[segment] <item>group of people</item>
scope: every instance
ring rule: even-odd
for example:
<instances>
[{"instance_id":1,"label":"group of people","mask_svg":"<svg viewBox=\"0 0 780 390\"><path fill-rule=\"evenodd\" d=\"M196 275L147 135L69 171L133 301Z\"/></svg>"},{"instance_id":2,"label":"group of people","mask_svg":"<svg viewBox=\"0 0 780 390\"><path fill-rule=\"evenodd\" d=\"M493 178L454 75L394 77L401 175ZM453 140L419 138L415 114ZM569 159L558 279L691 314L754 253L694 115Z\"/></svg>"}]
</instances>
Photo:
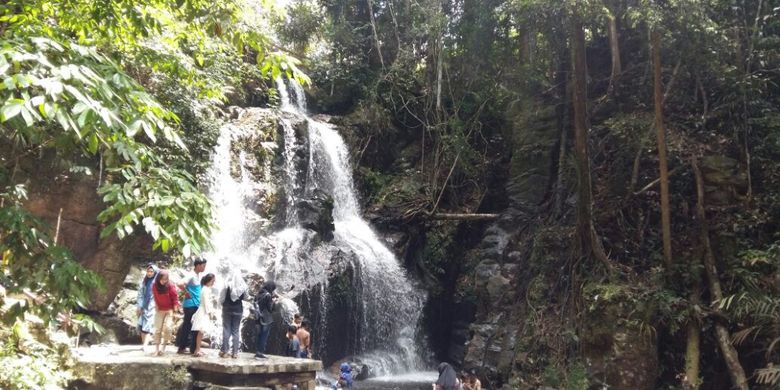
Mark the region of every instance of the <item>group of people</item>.
<instances>
[{"instance_id":1,"label":"group of people","mask_svg":"<svg viewBox=\"0 0 780 390\"><path fill-rule=\"evenodd\" d=\"M445 362L440 364L438 367L439 376L436 382L432 384L433 390L481 390L481 383L474 370L463 372L460 376L450 364Z\"/></svg>"},{"instance_id":2,"label":"group of people","mask_svg":"<svg viewBox=\"0 0 780 390\"><path fill-rule=\"evenodd\" d=\"M146 347L151 335L155 346L154 354L160 356L164 353L166 345L170 343L173 336L174 313L183 313L183 321L176 335L175 342L179 354L191 354L197 357L205 356L201 346L204 333L212 334L217 313L212 304L214 298L212 291L216 278L212 272L204 275L207 259L195 258L192 271L177 284L173 283L167 270L160 270L153 264L148 264L139 288L137 302L138 328L141 334L141 344ZM240 327L244 312L244 301L251 302L250 315L258 324L255 358L264 359L268 340L273 322L273 312L278 297L275 282L260 280L261 289L252 302L247 283L241 275L233 274L226 279L217 299L222 309L222 340L219 356L237 358L240 347ZM287 330L287 356L309 359L312 355L309 322L297 313Z\"/></svg>"}]
</instances>

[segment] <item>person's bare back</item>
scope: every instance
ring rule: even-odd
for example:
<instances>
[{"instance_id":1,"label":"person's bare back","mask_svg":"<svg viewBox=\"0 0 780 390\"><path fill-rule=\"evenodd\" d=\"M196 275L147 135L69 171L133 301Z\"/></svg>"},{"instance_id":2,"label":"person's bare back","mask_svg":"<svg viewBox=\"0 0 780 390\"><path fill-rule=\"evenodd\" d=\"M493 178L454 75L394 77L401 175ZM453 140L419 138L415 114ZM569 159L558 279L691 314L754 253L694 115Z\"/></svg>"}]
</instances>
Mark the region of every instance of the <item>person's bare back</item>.
<instances>
[{"instance_id":1,"label":"person's bare back","mask_svg":"<svg viewBox=\"0 0 780 390\"><path fill-rule=\"evenodd\" d=\"M301 324L297 331L296 335L300 342L301 351L306 353L306 357L311 357L311 351L310 333L308 330L309 326L308 321L304 320Z\"/></svg>"}]
</instances>

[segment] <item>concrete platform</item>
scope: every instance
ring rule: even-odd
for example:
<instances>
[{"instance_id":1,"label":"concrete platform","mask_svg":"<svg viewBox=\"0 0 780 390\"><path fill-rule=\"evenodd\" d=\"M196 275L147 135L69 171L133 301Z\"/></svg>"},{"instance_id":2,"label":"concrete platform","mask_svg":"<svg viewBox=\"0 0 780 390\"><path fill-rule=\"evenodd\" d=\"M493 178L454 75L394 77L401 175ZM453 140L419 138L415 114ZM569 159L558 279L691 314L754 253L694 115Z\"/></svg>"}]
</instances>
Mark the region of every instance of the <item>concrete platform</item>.
<instances>
[{"instance_id":1,"label":"concrete platform","mask_svg":"<svg viewBox=\"0 0 780 390\"><path fill-rule=\"evenodd\" d=\"M282 388L287 384L296 383L301 390L308 389L314 390L316 372L322 369L322 364L319 360L293 358L269 355L267 359L255 359L252 353L240 353L238 359L226 358L219 358L217 350L203 349L207 356L201 357L175 354L175 349L169 348L163 356L152 356L153 347L147 346L147 353L143 352L140 346L113 345L78 348L73 351L75 362L74 372L78 378L71 387L78 389L99 389L110 388L114 389L149 388L183 388L184 382L189 382L196 388Z\"/></svg>"}]
</instances>

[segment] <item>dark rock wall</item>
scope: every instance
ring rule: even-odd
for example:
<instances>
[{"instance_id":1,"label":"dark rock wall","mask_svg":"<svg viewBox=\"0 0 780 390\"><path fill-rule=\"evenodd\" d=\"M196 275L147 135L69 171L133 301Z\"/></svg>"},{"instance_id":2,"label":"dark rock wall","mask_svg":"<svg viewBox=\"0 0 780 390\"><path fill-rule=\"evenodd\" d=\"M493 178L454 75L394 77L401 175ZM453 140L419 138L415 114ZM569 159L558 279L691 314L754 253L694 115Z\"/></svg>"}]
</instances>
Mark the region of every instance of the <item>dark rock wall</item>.
<instances>
[{"instance_id":1,"label":"dark rock wall","mask_svg":"<svg viewBox=\"0 0 780 390\"><path fill-rule=\"evenodd\" d=\"M136 235L121 241L113 235L101 240L99 235L104 226L97 221L97 216L104 207L102 200L96 191L99 184L99 164L95 161L83 161L84 165L90 168L90 174L80 172L76 173L55 164L54 155L41 161L36 159L21 160L16 179L24 180L28 186L28 199L24 205L30 212L46 221L50 227L50 234L54 238L58 217L60 221L58 243L70 249L77 260L87 268L96 272L104 279L106 290L94 294L90 309L105 310L120 290L124 280L133 263L142 262L151 257L151 242L146 236Z\"/></svg>"}]
</instances>

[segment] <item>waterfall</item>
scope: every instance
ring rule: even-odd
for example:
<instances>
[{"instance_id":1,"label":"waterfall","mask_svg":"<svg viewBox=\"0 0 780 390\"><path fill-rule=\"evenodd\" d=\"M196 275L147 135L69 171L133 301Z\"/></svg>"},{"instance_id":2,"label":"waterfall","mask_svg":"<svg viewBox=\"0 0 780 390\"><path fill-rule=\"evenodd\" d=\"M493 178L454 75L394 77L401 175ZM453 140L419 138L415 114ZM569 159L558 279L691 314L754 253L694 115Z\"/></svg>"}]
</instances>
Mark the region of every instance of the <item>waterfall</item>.
<instances>
[{"instance_id":1,"label":"waterfall","mask_svg":"<svg viewBox=\"0 0 780 390\"><path fill-rule=\"evenodd\" d=\"M234 144L241 131L236 126L224 125L214 152L210 172L211 190L209 194L215 205L215 218L218 227L213 236L215 257L223 275L229 269L247 273L254 272L276 281L283 295L295 299L304 311L303 315L312 319L315 357L333 360L348 358L369 366L375 376L416 371L423 368L418 330L425 295L408 276L399 261L362 217L353 181L348 149L340 134L331 124L314 119L307 113L305 95L300 85L292 81L289 86L279 78L277 85L280 98L282 139L279 166L283 183L278 183L284 194L281 224L262 235L260 227L269 227L269 221L248 207L258 190L267 184L254 182L244 168L245 151ZM331 241L324 240L313 231L302 226L301 202L323 193L332 199L334 233ZM299 308L291 300L286 300L285 320ZM296 134L295 120L306 125L306 135ZM231 157L237 154L239 169L231 168ZM340 276L338 285L331 285L332 278ZM305 167L295 161L305 159Z\"/></svg>"}]
</instances>

